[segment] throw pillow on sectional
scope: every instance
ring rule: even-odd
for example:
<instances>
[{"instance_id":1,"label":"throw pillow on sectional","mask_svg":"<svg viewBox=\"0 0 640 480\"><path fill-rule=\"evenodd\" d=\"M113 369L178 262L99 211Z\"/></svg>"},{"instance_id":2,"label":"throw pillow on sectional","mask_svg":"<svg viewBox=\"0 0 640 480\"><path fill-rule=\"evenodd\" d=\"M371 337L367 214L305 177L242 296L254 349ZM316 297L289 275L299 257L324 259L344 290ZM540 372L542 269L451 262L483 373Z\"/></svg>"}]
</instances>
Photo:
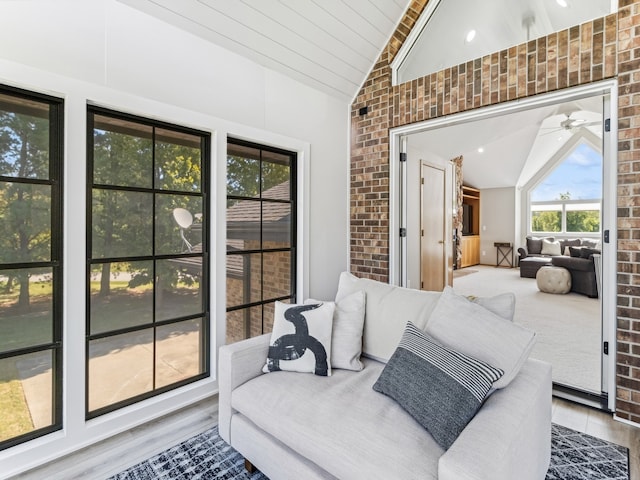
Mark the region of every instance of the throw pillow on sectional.
<instances>
[{"instance_id":1,"label":"throw pillow on sectional","mask_svg":"<svg viewBox=\"0 0 640 480\"><path fill-rule=\"evenodd\" d=\"M293 305L276 302L275 306L274 321L266 363L262 371L266 373L281 370L287 371L311 373L322 376L331 376L331 341L335 303L329 302L300 305Z\"/></svg>"},{"instance_id":2,"label":"throw pillow on sectional","mask_svg":"<svg viewBox=\"0 0 640 480\"><path fill-rule=\"evenodd\" d=\"M366 299L365 291L359 290L340 298L340 300L335 302L331 346L331 368L359 371L363 369L363 365L360 359L362 352L362 339L364 323ZM318 303L317 300L309 299L304 303Z\"/></svg>"},{"instance_id":3,"label":"throw pillow on sectional","mask_svg":"<svg viewBox=\"0 0 640 480\"><path fill-rule=\"evenodd\" d=\"M429 432L436 442L445 450L449 448L476 413L497 380L503 375L503 371L485 362L468 356L441 345L410 322L406 327L400 343L372 388L392 398Z\"/></svg>"},{"instance_id":4,"label":"throw pillow on sectional","mask_svg":"<svg viewBox=\"0 0 640 480\"><path fill-rule=\"evenodd\" d=\"M430 317L425 331L438 342L447 347L486 362L504 371L504 376L495 384L495 388L504 388L513 380L528 357L536 338L536 333L504 319L477 304L468 301L465 297L457 295L450 286L445 288Z\"/></svg>"},{"instance_id":5,"label":"throw pillow on sectional","mask_svg":"<svg viewBox=\"0 0 640 480\"><path fill-rule=\"evenodd\" d=\"M562 255L561 245L559 241L553 241L546 239L542 239L542 245L541 254L544 255L557 256Z\"/></svg>"}]
</instances>

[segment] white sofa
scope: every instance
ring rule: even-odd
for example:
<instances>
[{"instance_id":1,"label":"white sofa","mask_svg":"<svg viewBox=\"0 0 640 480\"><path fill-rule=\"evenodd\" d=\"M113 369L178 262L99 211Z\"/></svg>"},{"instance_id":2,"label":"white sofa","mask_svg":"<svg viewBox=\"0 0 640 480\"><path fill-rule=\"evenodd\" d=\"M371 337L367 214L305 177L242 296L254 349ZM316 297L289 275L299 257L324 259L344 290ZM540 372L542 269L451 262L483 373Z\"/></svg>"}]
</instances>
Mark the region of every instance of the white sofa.
<instances>
[{"instance_id":1,"label":"white sofa","mask_svg":"<svg viewBox=\"0 0 640 480\"><path fill-rule=\"evenodd\" d=\"M481 480L545 479L550 457L551 397L551 366L543 362L527 359L509 385L493 392L446 452L426 430L392 399L372 389L399 341L408 319L421 328L425 328L441 294L400 288L343 274L337 298L357 289L366 292L366 312L363 336L364 369L360 371L334 369L330 377L282 371L264 374L262 370L269 350L270 334L221 347L219 359L219 430L221 437L272 480L289 479L399 479Z\"/></svg>"}]
</instances>

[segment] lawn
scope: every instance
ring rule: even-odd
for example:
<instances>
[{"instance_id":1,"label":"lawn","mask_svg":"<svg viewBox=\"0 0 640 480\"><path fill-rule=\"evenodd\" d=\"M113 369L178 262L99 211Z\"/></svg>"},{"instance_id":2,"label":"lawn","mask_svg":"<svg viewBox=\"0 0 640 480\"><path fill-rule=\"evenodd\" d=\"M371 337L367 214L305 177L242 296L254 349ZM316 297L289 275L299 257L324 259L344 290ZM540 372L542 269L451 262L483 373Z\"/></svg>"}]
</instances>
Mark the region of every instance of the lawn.
<instances>
[{"instance_id":1,"label":"lawn","mask_svg":"<svg viewBox=\"0 0 640 480\"><path fill-rule=\"evenodd\" d=\"M0 431L0 442L29 432L33 430L33 425L20 380L18 380L18 373L16 368L14 359L5 359L0 362Z\"/></svg>"}]
</instances>

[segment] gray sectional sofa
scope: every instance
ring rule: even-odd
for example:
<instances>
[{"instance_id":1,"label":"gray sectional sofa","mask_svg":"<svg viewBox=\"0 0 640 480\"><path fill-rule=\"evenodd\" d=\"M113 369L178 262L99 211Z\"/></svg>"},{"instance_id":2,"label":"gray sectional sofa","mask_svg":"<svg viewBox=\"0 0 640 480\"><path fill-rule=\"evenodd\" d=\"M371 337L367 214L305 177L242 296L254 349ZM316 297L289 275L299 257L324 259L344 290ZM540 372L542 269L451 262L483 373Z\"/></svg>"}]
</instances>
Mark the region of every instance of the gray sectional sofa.
<instances>
[{"instance_id":1,"label":"gray sectional sofa","mask_svg":"<svg viewBox=\"0 0 640 480\"><path fill-rule=\"evenodd\" d=\"M219 429L221 437L271 479L358 479L525 480L544 479L550 459L551 392L551 368L549 364L527 358L536 336L508 321L513 315L513 297L503 295L492 299L476 299L474 303L447 290L443 294L405 289L342 273L336 299L336 313L349 294L360 291L365 292L364 325L360 324L362 357L354 369L334 368L330 376L283 371L263 373L266 358L270 353L270 334L221 347L219 359ZM474 358L499 366L504 375L494 383L479 409L450 445L444 449L436 432L401 405L407 398L374 390L385 379L409 378L399 387L420 390L420 385L429 385L419 393L439 394L442 407L426 413L439 420L464 408L456 396L449 398L421 375L394 376L395 369L401 370L399 343L406 338L409 319L419 334L430 335L440 343ZM334 317L333 346L336 350L338 318Z\"/></svg>"},{"instance_id":2,"label":"gray sectional sofa","mask_svg":"<svg viewBox=\"0 0 640 480\"><path fill-rule=\"evenodd\" d=\"M556 240L552 237L536 238L538 237L526 236L526 246L518 248L519 258L520 277L527 278L536 278L537 271L542 267L551 265L566 268L571 276L571 291L594 298L598 298L597 280L593 255L600 254L600 242L593 239L560 239ZM545 250L545 241L547 245L552 242L556 245L557 251Z\"/></svg>"}]
</instances>

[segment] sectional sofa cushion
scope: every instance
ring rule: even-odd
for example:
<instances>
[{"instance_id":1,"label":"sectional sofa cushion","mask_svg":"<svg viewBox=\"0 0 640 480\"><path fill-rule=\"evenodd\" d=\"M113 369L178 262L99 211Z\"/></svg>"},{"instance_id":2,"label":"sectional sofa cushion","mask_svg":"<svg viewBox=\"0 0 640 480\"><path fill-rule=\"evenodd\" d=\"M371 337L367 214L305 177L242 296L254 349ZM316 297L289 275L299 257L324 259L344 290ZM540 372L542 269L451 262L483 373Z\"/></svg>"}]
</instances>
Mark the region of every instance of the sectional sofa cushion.
<instances>
[{"instance_id":1,"label":"sectional sofa cushion","mask_svg":"<svg viewBox=\"0 0 640 480\"><path fill-rule=\"evenodd\" d=\"M334 302L329 302L298 305L292 305L279 302L275 303L274 323L266 363L263 369L265 373L282 370L288 371L314 373L321 376L331 376L331 345L333 321L335 306Z\"/></svg>"},{"instance_id":2,"label":"sectional sofa cushion","mask_svg":"<svg viewBox=\"0 0 640 480\"><path fill-rule=\"evenodd\" d=\"M513 321L515 310L515 303L516 299L515 294L511 292L501 294L491 297L466 297L471 301L491 311L497 315L510 321Z\"/></svg>"},{"instance_id":3,"label":"sectional sofa cushion","mask_svg":"<svg viewBox=\"0 0 640 480\"><path fill-rule=\"evenodd\" d=\"M450 447L467 424L476 413L496 380L502 376L504 372L486 363L442 346L409 322L400 343L375 384L373 389L394 399L419 423L429 431L439 445L446 450Z\"/></svg>"},{"instance_id":4,"label":"sectional sofa cushion","mask_svg":"<svg viewBox=\"0 0 640 480\"><path fill-rule=\"evenodd\" d=\"M504 388L512 381L528 357L535 342L536 333L508 321L454 293L452 288L446 287L440 297L427 324L426 333L445 346L488 363L504 371L504 376L494 384L494 388Z\"/></svg>"},{"instance_id":5,"label":"sectional sofa cushion","mask_svg":"<svg viewBox=\"0 0 640 480\"><path fill-rule=\"evenodd\" d=\"M424 329L431 313L440 295L438 292L429 292L395 286L367 279L361 279L347 272L343 272L340 276L336 299L337 304L346 296L356 291L364 291L366 295L365 322L363 333L363 353L372 358L385 362L391 357L401 338L407 321L411 320L419 329Z\"/></svg>"},{"instance_id":6,"label":"sectional sofa cushion","mask_svg":"<svg viewBox=\"0 0 640 480\"><path fill-rule=\"evenodd\" d=\"M536 255L540 255L542 251L542 246L543 238L540 238L532 236L526 236L526 242L527 250L528 254ZM544 238L550 241L554 241L556 239L553 237L546 237Z\"/></svg>"},{"instance_id":7,"label":"sectional sofa cushion","mask_svg":"<svg viewBox=\"0 0 640 480\"><path fill-rule=\"evenodd\" d=\"M438 460L444 452L427 431L412 418L392 399L373 390L373 386L385 365L364 357L364 369L359 372L336 369L329 378L286 372L276 372L256 377L234 389L231 394L231 407L249 420L255 426L273 437L274 441L281 442L301 456L326 471L326 478L354 479L390 479L395 478L437 480ZM294 470L287 478L300 478Z\"/></svg>"},{"instance_id":8,"label":"sectional sofa cushion","mask_svg":"<svg viewBox=\"0 0 640 480\"><path fill-rule=\"evenodd\" d=\"M552 255L550 256L558 255L562 255L561 245L559 241L553 241L546 239L542 239L542 248L540 253L543 255Z\"/></svg>"}]
</instances>

